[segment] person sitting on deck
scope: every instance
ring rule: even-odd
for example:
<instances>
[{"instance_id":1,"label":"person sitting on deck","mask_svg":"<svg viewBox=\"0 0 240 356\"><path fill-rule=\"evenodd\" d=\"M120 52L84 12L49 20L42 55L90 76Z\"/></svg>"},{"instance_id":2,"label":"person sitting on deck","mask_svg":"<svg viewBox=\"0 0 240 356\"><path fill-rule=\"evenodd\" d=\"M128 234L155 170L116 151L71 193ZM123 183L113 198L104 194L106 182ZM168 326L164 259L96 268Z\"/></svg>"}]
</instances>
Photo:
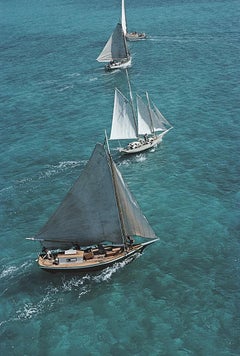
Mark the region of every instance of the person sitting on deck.
<instances>
[{"instance_id":1,"label":"person sitting on deck","mask_svg":"<svg viewBox=\"0 0 240 356\"><path fill-rule=\"evenodd\" d=\"M134 239L129 236L126 237L127 241L127 244L131 247L133 245L134 241Z\"/></svg>"},{"instance_id":2,"label":"person sitting on deck","mask_svg":"<svg viewBox=\"0 0 240 356\"><path fill-rule=\"evenodd\" d=\"M104 255L106 255L106 251L103 245L102 244L98 244L98 253Z\"/></svg>"}]
</instances>

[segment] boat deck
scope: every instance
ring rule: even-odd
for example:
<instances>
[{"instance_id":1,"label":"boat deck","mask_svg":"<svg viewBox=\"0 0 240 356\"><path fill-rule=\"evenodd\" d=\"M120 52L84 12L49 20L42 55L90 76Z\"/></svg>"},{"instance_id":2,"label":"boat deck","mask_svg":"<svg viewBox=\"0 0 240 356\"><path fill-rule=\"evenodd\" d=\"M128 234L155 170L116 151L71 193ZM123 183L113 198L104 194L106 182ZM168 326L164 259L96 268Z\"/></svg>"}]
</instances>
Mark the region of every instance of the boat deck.
<instances>
[{"instance_id":1,"label":"boat deck","mask_svg":"<svg viewBox=\"0 0 240 356\"><path fill-rule=\"evenodd\" d=\"M97 249L89 252L85 252L81 250L75 250L73 254L69 254L59 253L50 258L49 259L46 254L45 256L39 255L38 259L38 263L41 268L49 270L78 269L84 269L97 267L102 265L105 266L111 265L112 263L123 260L128 256L133 254L137 252L141 249L141 245L135 245L130 247L126 252L119 247L110 249L105 251L107 252L104 254L97 253Z\"/></svg>"}]
</instances>

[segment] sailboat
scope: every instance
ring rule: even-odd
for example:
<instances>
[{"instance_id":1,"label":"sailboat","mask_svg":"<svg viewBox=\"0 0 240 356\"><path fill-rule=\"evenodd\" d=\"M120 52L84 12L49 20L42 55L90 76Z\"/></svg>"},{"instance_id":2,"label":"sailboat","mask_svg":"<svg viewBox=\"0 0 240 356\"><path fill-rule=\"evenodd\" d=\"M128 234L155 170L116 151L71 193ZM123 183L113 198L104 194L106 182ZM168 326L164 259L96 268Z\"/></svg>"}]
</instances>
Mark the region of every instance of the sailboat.
<instances>
[{"instance_id":1,"label":"sailboat","mask_svg":"<svg viewBox=\"0 0 240 356\"><path fill-rule=\"evenodd\" d=\"M126 71L130 95L130 99L127 99L117 88L115 89L114 106L113 110L111 131L110 136L110 140L125 140L134 139L136 140L131 142L124 148L119 148L119 151L123 154L128 154L139 153L154 147L160 143L165 135L173 128L171 125L158 109L155 104L151 102L147 92L145 102L140 96L136 96L137 109L135 110L130 82L129 79L127 69Z\"/></svg>"},{"instance_id":2,"label":"sailboat","mask_svg":"<svg viewBox=\"0 0 240 356\"><path fill-rule=\"evenodd\" d=\"M131 57L127 46L126 39L123 32L122 26L119 22L111 35L99 56L97 58L97 62L104 62L109 63L105 67L106 70L110 70L126 68L131 65Z\"/></svg>"},{"instance_id":3,"label":"sailboat","mask_svg":"<svg viewBox=\"0 0 240 356\"><path fill-rule=\"evenodd\" d=\"M86 272L103 269L121 261L134 259L138 255L149 245L157 241L158 239L141 210L138 204L126 185L121 174L111 156L108 145L98 143L80 176L65 197L53 215L36 235L28 239L40 241L43 247L37 261L40 268L47 271L79 271Z\"/></svg>"},{"instance_id":4,"label":"sailboat","mask_svg":"<svg viewBox=\"0 0 240 356\"><path fill-rule=\"evenodd\" d=\"M121 19L122 26L123 32L127 40L134 41L144 39L147 37L145 33L141 33L134 31L129 33L127 30L126 12L125 9L125 0L122 0L122 4Z\"/></svg>"}]
</instances>

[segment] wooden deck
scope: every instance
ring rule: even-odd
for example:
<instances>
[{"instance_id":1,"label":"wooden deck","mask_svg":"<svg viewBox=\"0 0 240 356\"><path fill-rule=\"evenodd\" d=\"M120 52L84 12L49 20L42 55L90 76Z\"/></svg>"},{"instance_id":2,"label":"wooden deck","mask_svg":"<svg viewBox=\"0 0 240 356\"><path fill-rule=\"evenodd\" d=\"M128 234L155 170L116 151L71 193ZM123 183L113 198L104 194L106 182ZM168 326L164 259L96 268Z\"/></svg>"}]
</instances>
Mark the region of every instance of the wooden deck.
<instances>
[{"instance_id":1,"label":"wooden deck","mask_svg":"<svg viewBox=\"0 0 240 356\"><path fill-rule=\"evenodd\" d=\"M122 251L122 249L118 247L111 250L107 250L105 255L97 253L96 254L96 250L93 249L91 253L80 250L76 250L75 254L58 254L50 259L46 257L39 256L38 261L39 266L44 269L49 270L74 270L78 269L87 270L104 268L116 262L123 260L129 256L133 255L141 250L142 246L139 244L129 248L127 251ZM69 262L60 262L62 257L69 259ZM83 260L78 261L78 258Z\"/></svg>"}]
</instances>

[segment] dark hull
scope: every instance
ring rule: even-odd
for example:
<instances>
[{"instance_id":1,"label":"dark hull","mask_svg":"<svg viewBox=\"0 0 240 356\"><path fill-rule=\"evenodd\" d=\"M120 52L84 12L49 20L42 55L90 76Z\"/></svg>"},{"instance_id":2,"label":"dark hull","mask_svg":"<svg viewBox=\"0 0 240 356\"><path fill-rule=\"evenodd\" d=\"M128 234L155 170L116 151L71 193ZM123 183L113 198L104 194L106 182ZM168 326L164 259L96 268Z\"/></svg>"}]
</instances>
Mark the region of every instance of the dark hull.
<instances>
[{"instance_id":1,"label":"dark hull","mask_svg":"<svg viewBox=\"0 0 240 356\"><path fill-rule=\"evenodd\" d=\"M122 251L116 252L117 249L113 249L114 255L108 256L108 254L97 259L95 257L90 260L79 262L73 263L73 262L65 264L59 263L61 264L54 264L53 260L46 260L39 254L38 263L39 267L45 271L50 272L73 272L82 273L100 271L112 266L117 263L120 263L124 261L128 263L135 259L138 255L142 253L145 248L149 245L159 240L157 238L152 240L142 243L130 246L126 251ZM83 252L79 250L75 255L70 256L70 260L73 257L76 261L76 257Z\"/></svg>"},{"instance_id":2,"label":"dark hull","mask_svg":"<svg viewBox=\"0 0 240 356\"><path fill-rule=\"evenodd\" d=\"M143 250L139 251L130 256L126 256L120 260L111 262L104 264L96 266L92 266L79 268L80 267L72 268L64 268L56 270L57 269L48 269L41 267L41 269L47 272L52 273L64 272L73 273L88 273L101 271L107 268L111 267L117 263L124 262L122 261L128 260L127 263L131 263L137 256L140 252L141 254Z\"/></svg>"},{"instance_id":3,"label":"dark hull","mask_svg":"<svg viewBox=\"0 0 240 356\"><path fill-rule=\"evenodd\" d=\"M45 266L39 264L39 267L43 270L49 272L80 272L81 273L100 271L107 268L112 266L117 263L120 263L126 260L128 260L129 263L136 258L139 253L142 253L146 245L138 245L137 247L131 250L130 251L108 261L103 259L103 261L97 263L94 261L90 264L87 265L83 263L82 265L70 266L51 265Z\"/></svg>"}]
</instances>

